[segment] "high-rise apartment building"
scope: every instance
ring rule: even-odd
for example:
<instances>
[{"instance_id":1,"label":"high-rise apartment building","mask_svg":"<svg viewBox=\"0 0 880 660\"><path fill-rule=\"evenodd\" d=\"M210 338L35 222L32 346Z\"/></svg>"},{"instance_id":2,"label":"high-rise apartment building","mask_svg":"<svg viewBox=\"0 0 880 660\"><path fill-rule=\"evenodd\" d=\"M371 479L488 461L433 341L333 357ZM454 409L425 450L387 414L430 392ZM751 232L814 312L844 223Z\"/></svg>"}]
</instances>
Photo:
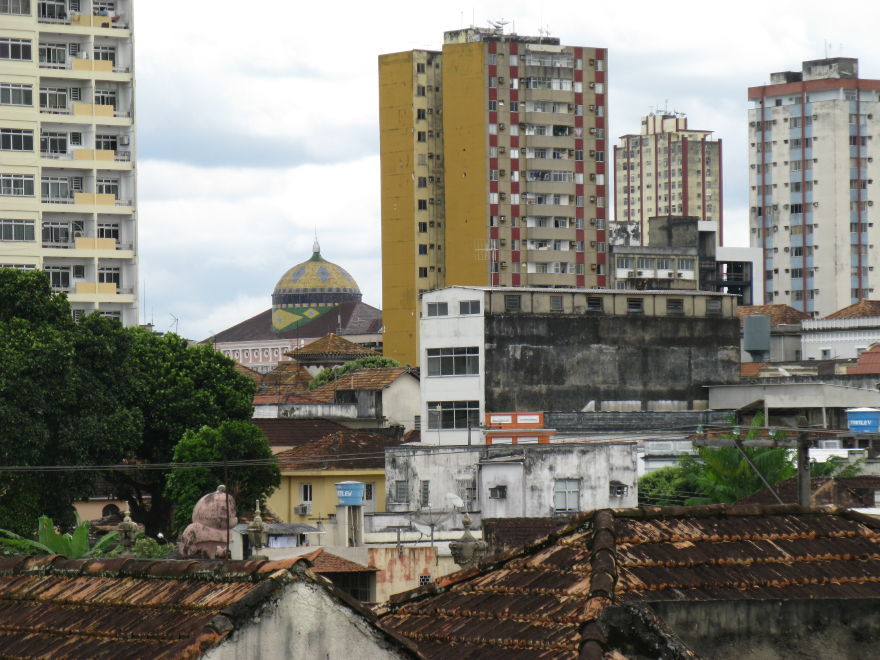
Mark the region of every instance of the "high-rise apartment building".
<instances>
[{"instance_id":1,"label":"high-rise apartment building","mask_svg":"<svg viewBox=\"0 0 880 660\"><path fill-rule=\"evenodd\" d=\"M472 28L446 32L442 51L412 51L379 57L384 349L385 355L413 365L418 364L419 297L422 292L450 285L557 287L605 286L605 140L607 101L607 61L605 49L564 46L556 38L519 36L496 29Z\"/></svg>"},{"instance_id":2,"label":"high-rise apartment building","mask_svg":"<svg viewBox=\"0 0 880 660\"><path fill-rule=\"evenodd\" d=\"M857 59L834 58L802 62L802 71L771 73L771 84L749 88L750 218L751 245L763 248L763 281L766 303L784 303L815 316L825 316L860 299L869 297L880 282L880 271L875 269L880 241L880 226L873 223L876 181L880 181L880 145L875 141L880 131L880 80L859 79Z\"/></svg>"},{"instance_id":3,"label":"high-rise apartment building","mask_svg":"<svg viewBox=\"0 0 880 660\"><path fill-rule=\"evenodd\" d=\"M662 112L644 117L641 121L641 133L621 136L619 144L614 149L615 185L615 222L629 229L636 243L646 243L647 219L656 216L690 216L712 223L719 246L723 241L722 174L722 141L712 139L712 131L688 129L686 117L679 113Z\"/></svg>"},{"instance_id":4,"label":"high-rise apartment building","mask_svg":"<svg viewBox=\"0 0 880 660\"><path fill-rule=\"evenodd\" d=\"M132 0L0 0L0 266L47 271L54 289L67 292L75 316L94 311L120 319L125 325L137 324L137 242L134 137L134 94L132 26Z\"/></svg>"}]
</instances>

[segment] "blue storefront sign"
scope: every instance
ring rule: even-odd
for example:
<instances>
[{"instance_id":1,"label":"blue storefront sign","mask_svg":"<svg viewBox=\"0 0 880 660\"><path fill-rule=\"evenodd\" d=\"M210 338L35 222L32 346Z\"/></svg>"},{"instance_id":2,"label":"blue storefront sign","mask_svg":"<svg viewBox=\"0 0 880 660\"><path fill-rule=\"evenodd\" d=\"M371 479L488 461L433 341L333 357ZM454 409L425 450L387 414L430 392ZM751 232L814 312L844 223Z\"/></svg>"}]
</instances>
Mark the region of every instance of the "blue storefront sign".
<instances>
[{"instance_id":1,"label":"blue storefront sign","mask_svg":"<svg viewBox=\"0 0 880 660\"><path fill-rule=\"evenodd\" d=\"M335 484L339 501L339 505L348 506L362 506L364 496L365 484L361 482L349 481L341 482Z\"/></svg>"},{"instance_id":2,"label":"blue storefront sign","mask_svg":"<svg viewBox=\"0 0 880 660\"><path fill-rule=\"evenodd\" d=\"M846 410L849 431L853 433L880 433L880 409L872 408L855 408Z\"/></svg>"}]
</instances>

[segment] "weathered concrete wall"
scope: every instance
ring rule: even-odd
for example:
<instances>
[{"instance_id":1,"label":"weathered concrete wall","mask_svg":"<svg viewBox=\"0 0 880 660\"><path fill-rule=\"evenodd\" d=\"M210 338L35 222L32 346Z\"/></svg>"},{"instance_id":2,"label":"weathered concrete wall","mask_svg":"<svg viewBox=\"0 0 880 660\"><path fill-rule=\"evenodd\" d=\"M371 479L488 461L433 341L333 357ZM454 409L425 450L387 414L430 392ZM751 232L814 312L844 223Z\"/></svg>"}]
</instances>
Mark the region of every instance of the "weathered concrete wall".
<instances>
[{"instance_id":1,"label":"weathered concrete wall","mask_svg":"<svg viewBox=\"0 0 880 660\"><path fill-rule=\"evenodd\" d=\"M525 410L578 411L594 400L598 411L604 402L637 401L645 411L658 401L684 401L690 409L707 400L705 384L736 384L739 379L739 328L737 319L704 317L672 317L492 314L486 317L486 409L490 411Z\"/></svg>"},{"instance_id":2,"label":"weathered concrete wall","mask_svg":"<svg viewBox=\"0 0 880 660\"><path fill-rule=\"evenodd\" d=\"M625 431L629 430L640 431L647 429L678 429L701 425L723 425L728 423L728 413L715 411L693 411L659 412L646 411L642 412L545 412L545 423L548 428L553 428L560 432L579 431L610 431L614 430Z\"/></svg>"},{"instance_id":3,"label":"weathered concrete wall","mask_svg":"<svg viewBox=\"0 0 880 660\"><path fill-rule=\"evenodd\" d=\"M416 546L386 547L368 547L369 564L380 569L376 576L376 602L386 602L392 595L420 587L420 577L426 576L433 580L461 569L450 557L438 556L438 548L429 546Z\"/></svg>"},{"instance_id":4,"label":"weathered concrete wall","mask_svg":"<svg viewBox=\"0 0 880 660\"><path fill-rule=\"evenodd\" d=\"M749 600L718 602L668 602L650 603L651 607L671 630L702 657L707 659L778 660L817 658L828 660L877 657L877 641L880 637L880 601L869 599L835 600L828 599L768 601Z\"/></svg>"},{"instance_id":5,"label":"weathered concrete wall","mask_svg":"<svg viewBox=\"0 0 880 660\"><path fill-rule=\"evenodd\" d=\"M366 660L411 657L392 648L386 638L364 618L330 596L321 586L307 582L297 582L287 586L279 599L265 606L254 619L221 644L204 655L205 660L310 660L314 658L356 658Z\"/></svg>"}]
</instances>

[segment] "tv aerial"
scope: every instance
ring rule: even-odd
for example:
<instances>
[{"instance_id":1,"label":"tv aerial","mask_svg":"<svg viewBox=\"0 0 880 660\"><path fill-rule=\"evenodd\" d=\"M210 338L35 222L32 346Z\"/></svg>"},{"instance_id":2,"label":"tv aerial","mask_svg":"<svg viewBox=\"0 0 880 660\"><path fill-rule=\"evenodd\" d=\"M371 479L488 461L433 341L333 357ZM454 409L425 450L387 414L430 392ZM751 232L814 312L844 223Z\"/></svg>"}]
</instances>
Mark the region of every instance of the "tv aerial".
<instances>
[{"instance_id":1,"label":"tv aerial","mask_svg":"<svg viewBox=\"0 0 880 660\"><path fill-rule=\"evenodd\" d=\"M494 20L487 19L490 26L494 29L497 34L503 34L505 26L509 24L510 22L503 19L499 20Z\"/></svg>"}]
</instances>

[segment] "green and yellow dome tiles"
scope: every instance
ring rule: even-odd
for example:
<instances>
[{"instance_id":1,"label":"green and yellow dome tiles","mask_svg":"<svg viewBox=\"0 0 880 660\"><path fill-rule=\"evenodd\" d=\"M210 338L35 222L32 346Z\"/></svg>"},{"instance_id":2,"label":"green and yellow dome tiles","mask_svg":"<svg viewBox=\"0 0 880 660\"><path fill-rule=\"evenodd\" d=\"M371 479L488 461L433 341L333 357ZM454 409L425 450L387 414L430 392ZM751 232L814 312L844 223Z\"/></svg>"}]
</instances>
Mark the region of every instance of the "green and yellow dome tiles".
<instances>
[{"instance_id":1,"label":"green and yellow dome tiles","mask_svg":"<svg viewBox=\"0 0 880 660\"><path fill-rule=\"evenodd\" d=\"M273 305L272 322L276 332L292 330L313 320L330 311L343 302L361 300L361 293L356 282L346 270L337 265L327 261L321 255L317 239L314 244L312 258L289 269L278 282L272 296Z\"/></svg>"}]
</instances>

